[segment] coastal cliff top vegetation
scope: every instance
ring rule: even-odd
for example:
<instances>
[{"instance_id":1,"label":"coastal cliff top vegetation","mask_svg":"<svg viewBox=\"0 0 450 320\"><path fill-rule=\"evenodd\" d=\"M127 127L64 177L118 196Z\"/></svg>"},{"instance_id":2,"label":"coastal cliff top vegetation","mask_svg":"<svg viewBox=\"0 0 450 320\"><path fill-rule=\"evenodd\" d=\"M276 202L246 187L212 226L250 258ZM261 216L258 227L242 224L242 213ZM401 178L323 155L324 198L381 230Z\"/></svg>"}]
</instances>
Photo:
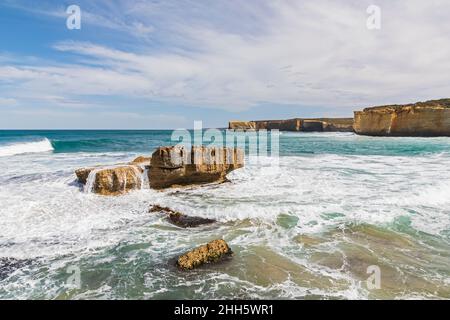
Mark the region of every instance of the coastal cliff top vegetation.
<instances>
[{"instance_id":1,"label":"coastal cliff top vegetation","mask_svg":"<svg viewBox=\"0 0 450 320\"><path fill-rule=\"evenodd\" d=\"M413 103L411 104L397 105L399 104L391 105L379 106L366 108L363 110L364 112L371 111L377 111L385 109L391 109L398 110L405 107L420 108L426 107L433 108L450 108L450 98L444 98L446 99L429 100L429 101Z\"/></svg>"}]
</instances>

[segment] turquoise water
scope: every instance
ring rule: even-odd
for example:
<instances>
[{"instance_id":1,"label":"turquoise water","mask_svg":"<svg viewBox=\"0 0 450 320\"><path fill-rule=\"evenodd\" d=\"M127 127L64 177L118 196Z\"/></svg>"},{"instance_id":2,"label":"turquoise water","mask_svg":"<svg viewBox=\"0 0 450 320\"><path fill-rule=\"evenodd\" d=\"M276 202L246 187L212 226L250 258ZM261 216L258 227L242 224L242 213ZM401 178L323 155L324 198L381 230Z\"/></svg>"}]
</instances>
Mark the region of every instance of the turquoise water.
<instances>
[{"instance_id":1,"label":"turquoise water","mask_svg":"<svg viewBox=\"0 0 450 320\"><path fill-rule=\"evenodd\" d=\"M351 133L281 133L279 167L273 167L273 157L261 157L257 163L247 161L246 166L229 174L230 183L177 190L157 191L146 188L119 197L107 198L85 193L75 181L74 170L80 167L127 162L139 155L150 155L156 146L173 144L170 131L0 131L0 240L0 298L94 299L235 298L340 299L367 298L450 298L450 138L390 138L357 136ZM216 238L224 238L236 253L231 261L186 273L173 268L173 259L187 250ZM187 214L217 219L218 223L212 226L186 230L173 227L160 215L147 213L152 204L167 206ZM368 266L379 266L382 284L378 290L367 287ZM67 285L71 270L79 270L80 286Z\"/></svg>"},{"instance_id":2,"label":"turquoise water","mask_svg":"<svg viewBox=\"0 0 450 320\"><path fill-rule=\"evenodd\" d=\"M358 136L348 133L342 133L337 136L333 133L309 134L284 132L280 136L280 155L326 154L369 155L404 156L449 152L450 142L448 138L386 138ZM171 140L172 130L142 130L138 131L116 130L73 130L47 131L43 130L25 131L10 130L6 131L0 131L0 146L23 142L40 141L46 138L50 140L54 153L95 152L123 152L148 153L159 146L173 144ZM299 135L304 138L298 140Z\"/></svg>"}]
</instances>

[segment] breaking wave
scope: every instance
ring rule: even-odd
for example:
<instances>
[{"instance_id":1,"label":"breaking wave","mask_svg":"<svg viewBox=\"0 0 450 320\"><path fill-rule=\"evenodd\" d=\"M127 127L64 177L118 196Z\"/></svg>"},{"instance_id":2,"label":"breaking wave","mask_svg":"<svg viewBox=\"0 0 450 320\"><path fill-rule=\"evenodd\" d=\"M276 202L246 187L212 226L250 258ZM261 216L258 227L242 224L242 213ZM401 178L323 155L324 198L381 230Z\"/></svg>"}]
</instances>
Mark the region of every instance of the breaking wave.
<instances>
[{"instance_id":1,"label":"breaking wave","mask_svg":"<svg viewBox=\"0 0 450 320\"><path fill-rule=\"evenodd\" d=\"M38 141L28 142L24 142L13 144L8 145L0 146L0 157L8 156L12 156L20 154L46 152L53 151L54 149L50 141L46 138L42 139L44 140Z\"/></svg>"}]
</instances>

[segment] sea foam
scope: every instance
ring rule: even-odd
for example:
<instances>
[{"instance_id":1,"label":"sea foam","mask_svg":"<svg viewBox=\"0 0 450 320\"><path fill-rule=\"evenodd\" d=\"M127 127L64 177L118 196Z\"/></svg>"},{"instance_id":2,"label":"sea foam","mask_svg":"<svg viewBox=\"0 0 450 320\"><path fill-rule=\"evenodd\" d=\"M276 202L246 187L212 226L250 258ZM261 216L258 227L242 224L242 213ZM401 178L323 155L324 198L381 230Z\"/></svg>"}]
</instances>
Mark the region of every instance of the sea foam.
<instances>
[{"instance_id":1,"label":"sea foam","mask_svg":"<svg viewBox=\"0 0 450 320\"><path fill-rule=\"evenodd\" d=\"M33 153L46 152L53 151L54 149L50 141L46 138L40 141L24 142L1 146L0 147L0 157L12 156L20 154Z\"/></svg>"}]
</instances>

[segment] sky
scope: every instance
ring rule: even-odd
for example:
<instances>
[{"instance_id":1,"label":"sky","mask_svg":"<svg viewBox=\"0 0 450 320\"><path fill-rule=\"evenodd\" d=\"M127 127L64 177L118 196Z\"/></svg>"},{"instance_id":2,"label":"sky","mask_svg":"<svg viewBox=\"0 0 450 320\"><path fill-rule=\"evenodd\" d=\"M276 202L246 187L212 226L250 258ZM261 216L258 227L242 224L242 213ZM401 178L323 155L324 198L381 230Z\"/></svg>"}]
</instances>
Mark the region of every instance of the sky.
<instances>
[{"instance_id":1,"label":"sky","mask_svg":"<svg viewBox=\"0 0 450 320\"><path fill-rule=\"evenodd\" d=\"M356 110L371 106L398 103L405 103L450 97L450 0L410 0L406 1L378 0L153 0L78 0L62 1L0 0L0 129L153 129L192 128L195 120L202 120L204 127L226 127L229 120L286 119L296 117L349 117ZM71 5L78 5L81 11L81 29L68 30L66 9ZM373 13L366 11L372 4L380 8L380 29L367 28L367 21Z\"/></svg>"}]
</instances>

